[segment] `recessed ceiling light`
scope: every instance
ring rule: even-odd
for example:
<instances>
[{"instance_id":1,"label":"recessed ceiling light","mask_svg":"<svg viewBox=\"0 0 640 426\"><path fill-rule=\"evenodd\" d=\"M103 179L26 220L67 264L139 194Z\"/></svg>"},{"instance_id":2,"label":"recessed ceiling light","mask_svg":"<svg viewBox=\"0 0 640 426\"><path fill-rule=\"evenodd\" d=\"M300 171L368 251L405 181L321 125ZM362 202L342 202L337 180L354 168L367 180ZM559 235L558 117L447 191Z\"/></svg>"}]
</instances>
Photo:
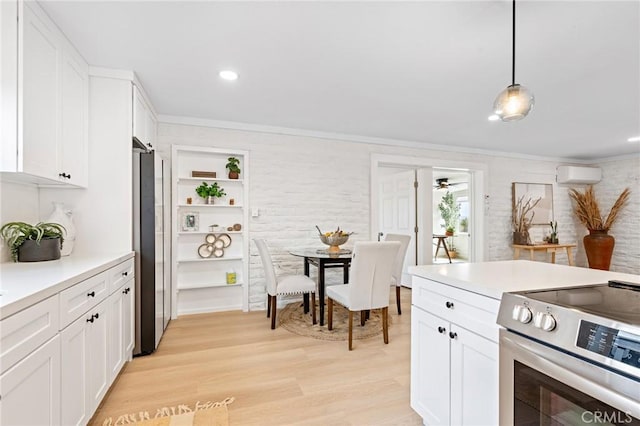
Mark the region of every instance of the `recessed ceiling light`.
<instances>
[{"instance_id":1,"label":"recessed ceiling light","mask_svg":"<svg viewBox=\"0 0 640 426\"><path fill-rule=\"evenodd\" d=\"M628 140L628 142L640 142L640 136L636 136L634 137L630 137Z\"/></svg>"},{"instance_id":2,"label":"recessed ceiling light","mask_svg":"<svg viewBox=\"0 0 640 426\"><path fill-rule=\"evenodd\" d=\"M489 121L496 121L500 120L500 117L498 115L494 114L492 116L491 114L488 118Z\"/></svg>"},{"instance_id":3,"label":"recessed ceiling light","mask_svg":"<svg viewBox=\"0 0 640 426\"><path fill-rule=\"evenodd\" d=\"M231 70L223 70L219 72L219 76L223 79L225 80L232 81L237 80L238 76L239 75L235 72Z\"/></svg>"}]
</instances>

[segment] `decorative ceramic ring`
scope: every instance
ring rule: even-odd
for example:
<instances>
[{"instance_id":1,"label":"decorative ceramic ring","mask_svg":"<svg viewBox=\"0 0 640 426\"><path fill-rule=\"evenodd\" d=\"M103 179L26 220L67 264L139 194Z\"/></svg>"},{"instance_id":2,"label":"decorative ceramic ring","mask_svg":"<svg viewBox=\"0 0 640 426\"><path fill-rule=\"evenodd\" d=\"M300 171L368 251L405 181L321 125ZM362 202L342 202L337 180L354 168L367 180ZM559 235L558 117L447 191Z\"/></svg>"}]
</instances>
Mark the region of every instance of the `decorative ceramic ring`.
<instances>
[{"instance_id":1,"label":"decorative ceramic ring","mask_svg":"<svg viewBox=\"0 0 640 426\"><path fill-rule=\"evenodd\" d=\"M216 249L220 249L224 248L224 241L218 238L214 241L213 245Z\"/></svg>"},{"instance_id":2,"label":"decorative ceramic ring","mask_svg":"<svg viewBox=\"0 0 640 426\"><path fill-rule=\"evenodd\" d=\"M209 258L214 250L214 248L212 245L208 244L204 244L200 245L198 249L198 253L201 258Z\"/></svg>"},{"instance_id":3,"label":"decorative ceramic ring","mask_svg":"<svg viewBox=\"0 0 640 426\"><path fill-rule=\"evenodd\" d=\"M218 240L223 242L223 247L225 248L229 247L232 241L231 237L228 234L224 233L219 235L218 236Z\"/></svg>"},{"instance_id":4,"label":"decorative ceramic ring","mask_svg":"<svg viewBox=\"0 0 640 426\"><path fill-rule=\"evenodd\" d=\"M224 254L224 250L221 248L215 248L213 251L213 256L217 258L219 258L223 256Z\"/></svg>"},{"instance_id":5,"label":"decorative ceramic ring","mask_svg":"<svg viewBox=\"0 0 640 426\"><path fill-rule=\"evenodd\" d=\"M205 238L205 241L210 244L213 244L215 242L216 238L217 237L213 234L207 234Z\"/></svg>"}]
</instances>

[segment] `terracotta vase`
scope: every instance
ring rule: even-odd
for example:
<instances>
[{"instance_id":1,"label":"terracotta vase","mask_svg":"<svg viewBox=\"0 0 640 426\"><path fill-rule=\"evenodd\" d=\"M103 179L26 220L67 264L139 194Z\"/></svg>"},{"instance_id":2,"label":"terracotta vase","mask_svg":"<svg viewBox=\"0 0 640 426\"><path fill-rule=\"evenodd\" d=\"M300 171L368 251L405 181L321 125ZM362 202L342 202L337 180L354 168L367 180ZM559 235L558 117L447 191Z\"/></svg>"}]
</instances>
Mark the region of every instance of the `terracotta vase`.
<instances>
[{"instance_id":1,"label":"terracotta vase","mask_svg":"<svg viewBox=\"0 0 640 426\"><path fill-rule=\"evenodd\" d=\"M615 243L615 240L613 236L608 235L607 231L601 230L589 230L589 234L583 237L583 242L588 261L589 268L594 269L609 270L612 255Z\"/></svg>"}]
</instances>

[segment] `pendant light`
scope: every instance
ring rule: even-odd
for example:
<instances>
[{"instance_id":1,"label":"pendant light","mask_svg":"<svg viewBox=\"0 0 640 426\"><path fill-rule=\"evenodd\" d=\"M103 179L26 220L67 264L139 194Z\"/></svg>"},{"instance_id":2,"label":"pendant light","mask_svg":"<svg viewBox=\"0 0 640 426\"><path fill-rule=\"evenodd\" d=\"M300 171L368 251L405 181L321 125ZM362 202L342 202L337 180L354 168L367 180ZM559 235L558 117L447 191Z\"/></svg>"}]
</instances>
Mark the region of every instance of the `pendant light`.
<instances>
[{"instance_id":1,"label":"pendant light","mask_svg":"<svg viewBox=\"0 0 640 426\"><path fill-rule=\"evenodd\" d=\"M515 83L515 55L516 7L516 0L513 0L512 5L512 83L498 95L494 103L494 113L503 121L515 121L523 118L532 110L534 103L534 97L531 91L525 87Z\"/></svg>"}]
</instances>

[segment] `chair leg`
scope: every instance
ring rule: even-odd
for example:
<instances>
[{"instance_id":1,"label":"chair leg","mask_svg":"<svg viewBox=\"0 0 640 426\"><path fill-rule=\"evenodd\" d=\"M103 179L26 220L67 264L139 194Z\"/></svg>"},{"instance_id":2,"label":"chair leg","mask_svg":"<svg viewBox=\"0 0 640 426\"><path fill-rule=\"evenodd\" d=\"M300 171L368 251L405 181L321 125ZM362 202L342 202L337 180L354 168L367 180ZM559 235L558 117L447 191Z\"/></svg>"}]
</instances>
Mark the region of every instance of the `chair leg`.
<instances>
[{"instance_id":1,"label":"chair leg","mask_svg":"<svg viewBox=\"0 0 640 426\"><path fill-rule=\"evenodd\" d=\"M311 294L311 302L312 318L312 322L314 326L317 323L316 314L315 293L313 291Z\"/></svg>"},{"instance_id":2,"label":"chair leg","mask_svg":"<svg viewBox=\"0 0 640 426\"><path fill-rule=\"evenodd\" d=\"M277 303L277 299L276 295L272 295L274 296L271 296L272 305L271 322L271 329L275 329L276 319Z\"/></svg>"},{"instance_id":3,"label":"chair leg","mask_svg":"<svg viewBox=\"0 0 640 426\"><path fill-rule=\"evenodd\" d=\"M333 300L330 298L328 298L327 303L327 316L328 316L327 320L327 324L328 330L332 330L333 304ZM320 304L323 301L319 301Z\"/></svg>"},{"instance_id":4,"label":"chair leg","mask_svg":"<svg viewBox=\"0 0 640 426\"><path fill-rule=\"evenodd\" d=\"M385 308L382 308L383 331L383 335L384 343L388 344L389 340L388 331L388 307L383 307Z\"/></svg>"},{"instance_id":5,"label":"chair leg","mask_svg":"<svg viewBox=\"0 0 640 426\"><path fill-rule=\"evenodd\" d=\"M348 331L349 329L348 339L348 343L349 349L351 352L352 348L352 342L353 322L353 313L350 309L349 312L349 318L348 320L349 324Z\"/></svg>"},{"instance_id":6,"label":"chair leg","mask_svg":"<svg viewBox=\"0 0 640 426\"><path fill-rule=\"evenodd\" d=\"M267 318L271 317L270 316L271 306L271 295L267 294Z\"/></svg>"},{"instance_id":7,"label":"chair leg","mask_svg":"<svg viewBox=\"0 0 640 426\"><path fill-rule=\"evenodd\" d=\"M367 318L366 317L366 311L362 310L364 311L360 311L360 322L361 326L364 326Z\"/></svg>"},{"instance_id":8,"label":"chair leg","mask_svg":"<svg viewBox=\"0 0 640 426\"><path fill-rule=\"evenodd\" d=\"M401 305L400 296L401 298L400 291L401 287L400 286L396 286L396 293L397 311L400 316L401 314Z\"/></svg>"}]
</instances>

